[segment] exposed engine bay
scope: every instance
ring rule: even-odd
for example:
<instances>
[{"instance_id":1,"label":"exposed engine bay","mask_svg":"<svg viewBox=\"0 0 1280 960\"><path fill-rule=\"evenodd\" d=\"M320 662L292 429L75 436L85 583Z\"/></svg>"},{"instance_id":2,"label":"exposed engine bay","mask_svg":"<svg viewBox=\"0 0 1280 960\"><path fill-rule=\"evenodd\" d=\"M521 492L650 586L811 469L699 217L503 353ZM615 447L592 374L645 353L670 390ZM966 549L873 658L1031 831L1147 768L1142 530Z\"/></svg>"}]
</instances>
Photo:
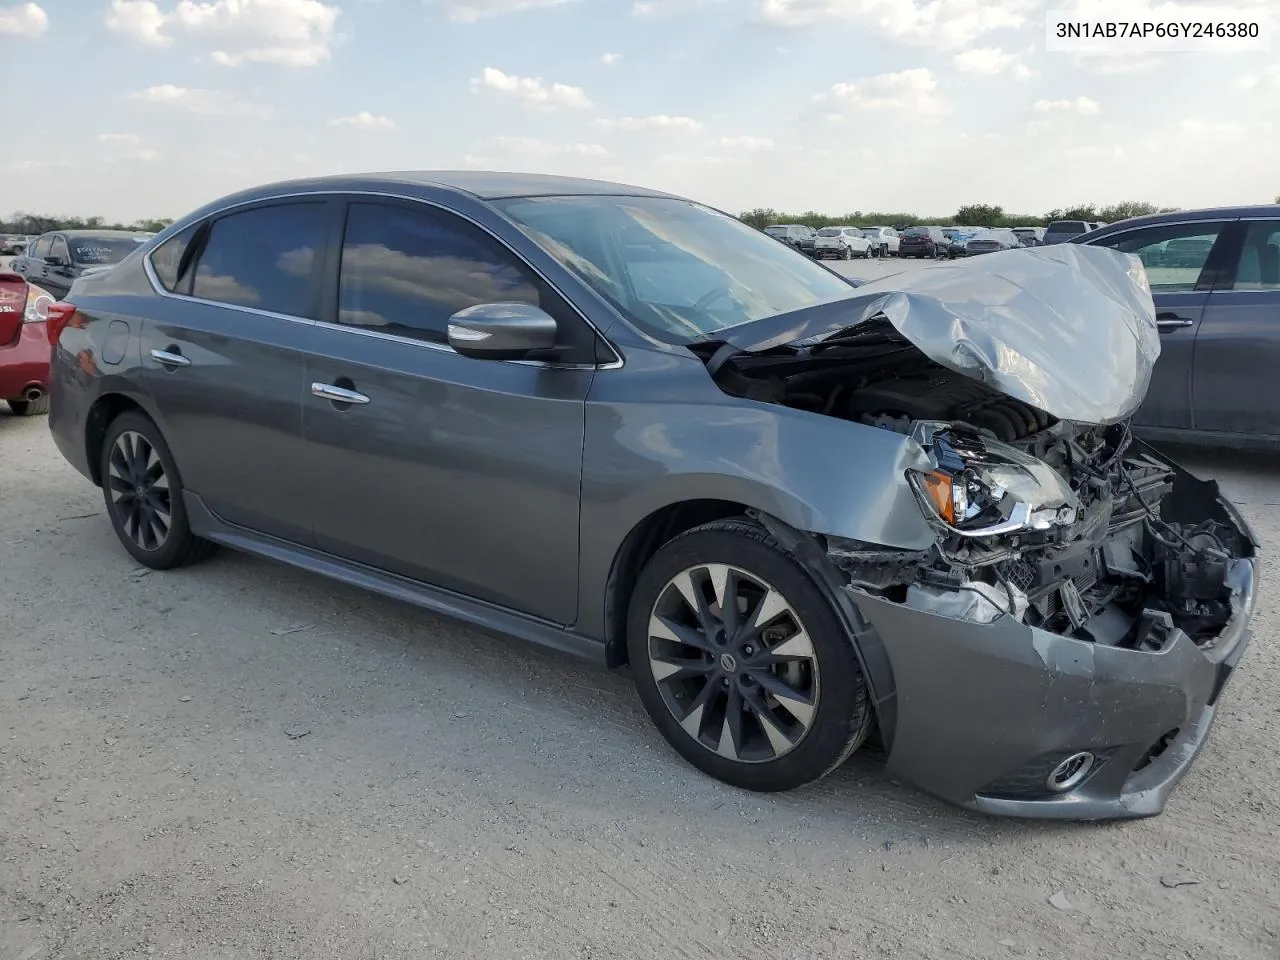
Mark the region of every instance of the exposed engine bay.
<instances>
[{"instance_id":1,"label":"exposed engine bay","mask_svg":"<svg viewBox=\"0 0 1280 960\"><path fill-rule=\"evenodd\" d=\"M855 589L935 614L987 623L1005 614L1034 627L1096 643L1145 650L1160 650L1176 627L1207 650L1233 615L1233 563L1254 550L1216 498L1216 485L1194 479L1132 438L1127 421L1099 427L1063 420L930 360L886 321L870 321L814 345L749 353L721 347L700 352L718 386L727 393L836 417L912 436L930 456L934 468L905 478L937 536L936 544L924 551L904 551L869 543L829 540L826 551Z\"/></svg>"}]
</instances>

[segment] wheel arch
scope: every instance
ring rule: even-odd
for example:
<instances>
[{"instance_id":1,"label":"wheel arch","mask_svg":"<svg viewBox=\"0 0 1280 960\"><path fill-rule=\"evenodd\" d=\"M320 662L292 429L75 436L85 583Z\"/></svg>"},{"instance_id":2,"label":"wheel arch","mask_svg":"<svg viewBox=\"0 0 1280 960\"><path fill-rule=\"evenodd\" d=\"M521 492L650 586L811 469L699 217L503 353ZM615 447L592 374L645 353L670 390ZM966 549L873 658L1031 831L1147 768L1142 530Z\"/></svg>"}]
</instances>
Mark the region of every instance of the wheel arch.
<instances>
[{"instance_id":1,"label":"wheel arch","mask_svg":"<svg viewBox=\"0 0 1280 960\"><path fill-rule=\"evenodd\" d=\"M102 448L106 433L111 423L125 412L135 410L154 420L155 418L137 398L121 392L106 392L96 398L86 414L84 436L86 460L92 481L98 486L102 486L101 467Z\"/></svg>"}]
</instances>

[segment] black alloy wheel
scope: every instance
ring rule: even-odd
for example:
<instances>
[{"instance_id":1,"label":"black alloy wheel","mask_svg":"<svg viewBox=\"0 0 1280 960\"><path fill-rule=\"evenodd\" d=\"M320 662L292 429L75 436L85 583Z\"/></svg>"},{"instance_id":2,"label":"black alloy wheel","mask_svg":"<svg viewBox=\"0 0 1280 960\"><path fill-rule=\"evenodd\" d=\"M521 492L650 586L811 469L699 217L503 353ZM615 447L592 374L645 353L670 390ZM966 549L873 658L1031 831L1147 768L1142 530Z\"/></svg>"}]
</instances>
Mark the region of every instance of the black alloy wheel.
<instances>
[{"instance_id":1,"label":"black alloy wheel","mask_svg":"<svg viewBox=\"0 0 1280 960\"><path fill-rule=\"evenodd\" d=\"M188 526L181 481L171 454L155 424L140 412L129 411L110 423L104 438L100 474L107 510L116 534L130 554L143 565L156 569L166 569L196 562L213 551L214 545L192 534Z\"/></svg>"},{"instance_id":2,"label":"black alloy wheel","mask_svg":"<svg viewBox=\"0 0 1280 960\"><path fill-rule=\"evenodd\" d=\"M629 610L628 653L642 702L666 739L694 766L730 784L760 791L787 790L821 777L842 763L864 740L872 717L866 686L849 638L811 576L761 528L743 519L711 523L678 536L658 551L639 577Z\"/></svg>"}]
</instances>

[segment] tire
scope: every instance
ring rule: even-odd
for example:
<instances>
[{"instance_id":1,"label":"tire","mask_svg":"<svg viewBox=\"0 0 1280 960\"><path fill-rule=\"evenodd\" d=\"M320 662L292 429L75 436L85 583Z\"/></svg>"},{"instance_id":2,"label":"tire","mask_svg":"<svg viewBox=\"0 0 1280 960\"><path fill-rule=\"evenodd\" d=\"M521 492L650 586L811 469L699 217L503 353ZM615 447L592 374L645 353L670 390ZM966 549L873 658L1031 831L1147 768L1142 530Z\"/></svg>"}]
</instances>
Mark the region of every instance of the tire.
<instances>
[{"instance_id":1,"label":"tire","mask_svg":"<svg viewBox=\"0 0 1280 960\"><path fill-rule=\"evenodd\" d=\"M807 572L762 528L742 518L706 524L675 537L656 552L637 579L628 611L627 647L640 700L661 733L683 758L702 772L734 786L765 793L792 789L825 776L846 760L864 741L873 718L868 692L853 646L837 615ZM734 587L736 616L749 624L769 600L765 630L725 638L724 631L708 634L687 598L702 596L702 617L716 627L715 578L722 574L724 591ZM784 661L760 660L762 650L773 651L789 645ZM739 718L731 728L726 716ZM795 695L780 700L777 692Z\"/></svg>"},{"instance_id":2,"label":"tire","mask_svg":"<svg viewBox=\"0 0 1280 960\"><path fill-rule=\"evenodd\" d=\"M50 408L50 397L46 394L35 401L23 400L11 400L7 402L13 414L20 417L33 416L47 414Z\"/></svg>"},{"instance_id":3,"label":"tire","mask_svg":"<svg viewBox=\"0 0 1280 960\"><path fill-rule=\"evenodd\" d=\"M872 255L870 246L869 245L863 253L862 258L868 260L872 259Z\"/></svg>"},{"instance_id":4,"label":"tire","mask_svg":"<svg viewBox=\"0 0 1280 960\"><path fill-rule=\"evenodd\" d=\"M842 250L841 259L847 261L852 259L852 249L846 245Z\"/></svg>"},{"instance_id":5,"label":"tire","mask_svg":"<svg viewBox=\"0 0 1280 960\"><path fill-rule=\"evenodd\" d=\"M159 429L149 417L137 411L127 411L111 422L104 437L100 462L100 472L105 503L113 528L124 547L138 563L156 570L172 569L201 561L214 552L216 545L194 535L189 527L184 504L182 482L171 453Z\"/></svg>"}]
</instances>

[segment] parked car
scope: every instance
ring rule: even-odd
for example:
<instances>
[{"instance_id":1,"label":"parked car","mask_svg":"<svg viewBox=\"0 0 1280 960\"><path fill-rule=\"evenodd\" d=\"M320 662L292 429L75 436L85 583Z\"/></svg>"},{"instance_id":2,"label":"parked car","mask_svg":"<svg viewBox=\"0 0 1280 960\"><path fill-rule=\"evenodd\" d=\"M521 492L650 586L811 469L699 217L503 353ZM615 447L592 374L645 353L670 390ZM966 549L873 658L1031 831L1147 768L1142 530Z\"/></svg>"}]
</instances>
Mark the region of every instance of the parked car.
<instances>
[{"instance_id":1,"label":"parked car","mask_svg":"<svg viewBox=\"0 0 1280 960\"><path fill-rule=\"evenodd\" d=\"M903 257L914 257L919 258L928 257L936 259L946 257L949 243L941 228L936 226L911 226L900 234L899 255Z\"/></svg>"},{"instance_id":2,"label":"parked car","mask_svg":"<svg viewBox=\"0 0 1280 960\"><path fill-rule=\"evenodd\" d=\"M743 788L781 791L826 775L875 734L891 775L975 810L1019 816L1105 818L1155 815L1206 739L1220 693L1242 654L1254 605L1255 545L1231 503L1126 433L1157 342L1151 297L1126 256L1086 246L996 254L947 272L909 271L857 287L727 215L674 196L612 183L477 171L318 178L242 191L186 216L111 270L82 277L50 311L52 438L69 463L102 488L108 518L126 552L153 570L195 563L219 544L274 558L477 624L614 664L630 662L642 705L671 746L701 771Z\"/></svg>"},{"instance_id":3,"label":"parked car","mask_svg":"<svg viewBox=\"0 0 1280 960\"><path fill-rule=\"evenodd\" d=\"M969 239L978 233L979 229L974 228L957 230L953 233L947 247L947 255L949 259L967 256L967 243Z\"/></svg>"},{"instance_id":4,"label":"parked car","mask_svg":"<svg viewBox=\"0 0 1280 960\"><path fill-rule=\"evenodd\" d=\"M1072 241L1082 234L1088 233L1091 229L1090 223L1083 221L1058 220L1048 224L1042 242L1046 245Z\"/></svg>"},{"instance_id":5,"label":"parked car","mask_svg":"<svg viewBox=\"0 0 1280 960\"><path fill-rule=\"evenodd\" d=\"M966 239L964 247L966 256L988 253L1004 250L1020 249L1023 244L1010 228L987 228L979 231Z\"/></svg>"},{"instance_id":6,"label":"parked car","mask_svg":"<svg viewBox=\"0 0 1280 960\"><path fill-rule=\"evenodd\" d=\"M0 256L13 256L19 254L25 249L26 241L24 237L16 235L0 235Z\"/></svg>"},{"instance_id":7,"label":"parked car","mask_svg":"<svg viewBox=\"0 0 1280 960\"><path fill-rule=\"evenodd\" d=\"M814 229L805 225L788 224L786 225L770 225L765 228L765 233L811 256L814 254L816 233Z\"/></svg>"},{"instance_id":8,"label":"parked car","mask_svg":"<svg viewBox=\"0 0 1280 960\"><path fill-rule=\"evenodd\" d=\"M897 231L890 227L880 226L863 228L862 233L871 243L873 256L885 257L898 254L900 247L900 239Z\"/></svg>"},{"instance_id":9,"label":"parked car","mask_svg":"<svg viewBox=\"0 0 1280 960\"><path fill-rule=\"evenodd\" d=\"M48 411L48 377L50 353L46 327L47 312L54 299L47 291L30 284L21 275L0 270L0 400L4 400L14 414L21 416L41 414Z\"/></svg>"},{"instance_id":10,"label":"parked car","mask_svg":"<svg viewBox=\"0 0 1280 960\"><path fill-rule=\"evenodd\" d=\"M1106 247L1138 256L1144 267L1157 311L1161 350L1145 401L1132 420L1136 431L1156 439L1231 446L1280 447L1280 397L1275 388L1276 371L1280 368L1280 207L1270 205L1181 211L1129 219L1079 237L1073 242Z\"/></svg>"},{"instance_id":11,"label":"parked car","mask_svg":"<svg viewBox=\"0 0 1280 960\"><path fill-rule=\"evenodd\" d=\"M834 258L848 260L855 257L870 258L872 245L857 227L840 226L822 228L816 232L814 255L817 259Z\"/></svg>"},{"instance_id":12,"label":"parked car","mask_svg":"<svg viewBox=\"0 0 1280 960\"><path fill-rule=\"evenodd\" d=\"M122 231L94 230L66 230L43 234L32 245L13 261L13 269L32 282L37 284L59 297L65 296L76 279L86 273L103 269L117 263L147 240L153 234Z\"/></svg>"},{"instance_id":13,"label":"parked car","mask_svg":"<svg viewBox=\"0 0 1280 960\"><path fill-rule=\"evenodd\" d=\"M1027 246L1034 247L1042 244L1045 233L1045 228L1032 226L1024 226L1012 228L1015 235L1023 246Z\"/></svg>"}]
</instances>

